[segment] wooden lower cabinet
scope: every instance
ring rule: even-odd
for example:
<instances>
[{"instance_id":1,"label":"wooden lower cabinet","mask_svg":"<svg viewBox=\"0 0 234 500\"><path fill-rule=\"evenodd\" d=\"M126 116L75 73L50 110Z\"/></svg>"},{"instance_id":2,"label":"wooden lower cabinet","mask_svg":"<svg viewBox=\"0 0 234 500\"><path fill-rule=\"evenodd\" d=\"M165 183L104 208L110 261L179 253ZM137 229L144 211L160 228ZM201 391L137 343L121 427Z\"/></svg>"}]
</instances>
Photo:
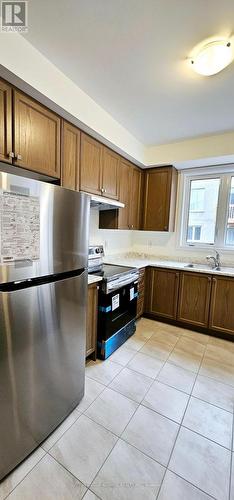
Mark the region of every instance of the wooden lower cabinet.
<instances>
[{"instance_id":1,"label":"wooden lower cabinet","mask_svg":"<svg viewBox=\"0 0 234 500\"><path fill-rule=\"evenodd\" d=\"M98 298L98 287L97 283L88 285L88 290L87 313L86 336L86 357L92 355L93 359L96 359L97 341L97 330Z\"/></svg>"},{"instance_id":2,"label":"wooden lower cabinet","mask_svg":"<svg viewBox=\"0 0 234 500\"><path fill-rule=\"evenodd\" d=\"M183 272L180 275L180 287L177 318L178 321L202 327L208 327L209 311L211 288L211 276L199 273Z\"/></svg>"},{"instance_id":3,"label":"wooden lower cabinet","mask_svg":"<svg viewBox=\"0 0 234 500\"><path fill-rule=\"evenodd\" d=\"M179 282L179 273L175 270L152 268L148 268L146 275L146 286L147 288L146 293L145 308L146 312L156 316L160 316L164 318L172 319L176 319L177 305Z\"/></svg>"},{"instance_id":4,"label":"wooden lower cabinet","mask_svg":"<svg viewBox=\"0 0 234 500\"><path fill-rule=\"evenodd\" d=\"M139 268L139 273L138 290L137 309L137 313L136 317L137 319L144 314L144 307L145 287L145 268L141 268L140 270Z\"/></svg>"},{"instance_id":5,"label":"wooden lower cabinet","mask_svg":"<svg viewBox=\"0 0 234 500\"><path fill-rule=\"evenodd\" d=\"M221 276L223 277L212 277L212 283L211 302L210 309L209 328L217 332L226 333L233 335L234 333L234 279L230 277Z\"/></svg>"}]
</instances>

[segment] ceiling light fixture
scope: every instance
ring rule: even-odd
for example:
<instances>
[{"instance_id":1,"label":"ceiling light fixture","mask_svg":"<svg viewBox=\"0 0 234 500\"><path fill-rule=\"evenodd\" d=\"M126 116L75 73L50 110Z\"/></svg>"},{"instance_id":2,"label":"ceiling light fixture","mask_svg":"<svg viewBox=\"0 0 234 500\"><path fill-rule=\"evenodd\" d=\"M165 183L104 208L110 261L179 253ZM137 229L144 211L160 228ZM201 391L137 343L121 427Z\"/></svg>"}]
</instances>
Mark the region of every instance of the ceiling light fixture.
<instances>
[{"instance_id":1,"label":"ceiling light fixture","mask_svg":"<svg viewBox=\"0 0 234 500\"><path fill-rule=\"evenodd\" d=\"M204 45L200 49L194 56L190 58L190 62L193 70L198 73L202 75L208 76L213 75L221 71L231 63L234 57L233 49L233 45L230 41L226 40L217 40L208 43Z\"/></svg>"}]
</instances>

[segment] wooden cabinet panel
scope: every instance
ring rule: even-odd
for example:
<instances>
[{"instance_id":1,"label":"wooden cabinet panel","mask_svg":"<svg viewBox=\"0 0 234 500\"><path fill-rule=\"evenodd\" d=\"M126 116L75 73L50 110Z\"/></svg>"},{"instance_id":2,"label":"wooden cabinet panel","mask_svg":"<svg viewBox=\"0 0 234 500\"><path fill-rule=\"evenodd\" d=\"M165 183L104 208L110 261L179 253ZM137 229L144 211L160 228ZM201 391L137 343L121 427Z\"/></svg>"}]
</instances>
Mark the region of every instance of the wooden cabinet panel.
<instances>
[{"instance_id":1,"label":"wooden cabinet panel","mask_svg":"<svg viewBox=\"0 0 234 500\"><path fill-rule=\"evenodd\" d=\"M234 279L229 277L221 276L223 277L212 278L212 283L211 304L210 311L209 328L218 332L226 333L234 335Z\"/></svg>"},{"instance_id":2,"label":"wooden cabinet panel","mask_svg":"<svg viewBox=\"0 0 234 500\"><path fill-rule=\"evenodd\" d=\"M61 173L62 181L62 186L71 189L75 190L79 190L79 172L80 150L80 133L79 129L67 122L63 121L62 128L62 169Z\"/></svg>"},{"instance_id":3,"label":"wooden cabinet panel","mask_svg":"<svg viewBox=\"0 0 234 500\"><path fill-rule=\"evenodd\" d=\"M86 337L86 357L94 353L94 358L96 358L97 338L97 318L98 292L98 288L97 284L92 284L88 286L88 297L87 314Z\"/></svg>"},{"instance_id":4,"label":"wooden cabinet panel","mask_svg":"<svg viewBox=\"0 0 234 500\"><path fill-rule=\"evenodd\" d=\"M87 135L81 132L81 151L80 174L80 190L90 193L101 195L101 171L102 149L102 145L98 142Z\"/></svg>"},{"instance_id":5,"label":"wooden cabinet panel","mask_svg":"<svg viewBox=\"0 0 234 500\"><path fill-rule=\"evenodd\" d=\"M113 199L118 200L119 194L119 173L120 157L108 148L104 147L103 146L102 167L102 186L103 192L102 194L106 197Z\"/></svg>"},{"instance_id":6,"label":"wooden cabinet panel","mask_svg":"<svg viewBox=\"0 0 234 500\"><path fill-rule=\"evenodd\" d=\"M165 269L151 268L147 270L146 289L146 298L145 302L146 312L159 316L172 319L176 318L178 296L179 278L179 273L174 270Z\"/></svg>"},{"instance_id":7,"label":"wooden cabinet panel","mask_svg":"<svg viewBox=\"0 0 234 500\"><path fill-rule=\"evenodd\" d=\"M139 169L132 167L130 174L130 210L129 223L130 229L140 229L141 223L142 197L142 173Z\"/></svg>"},{"instance_id":8,"label":"wooden cabinet panel","mask_svg":"<svg viewBox=\"0 0 234 500\"><path fill-rule=\"evenodd\" d=\"M121 202L125 204L125 207L118 210L118 229L129 229L130 207L130 192L131 168L130 164L124 161L121 161L120 166L119 192L119 198Z\"/></svg>"},{"instance_id":9,"label":"wooden cabinet panel","mask_svg":"<svg viewBox=\"0 0 234 500\"><path fill-rule=\"evenodd\" d=\"M138 291L137 310L137 316L135 317L139 318L144 312L144 306L145 288L145 268L141 268L139 271Z\"/></svg>"},{"instance_id":10,"label":"wooden cabinet panel","mask_svg":"<svg viewBox=\"0 0 234 500\"><path fill-rule=\"evenodd\" d=\"M173 231L174 229L177 185L177 170L173 167L165 167L161 168L155 168L146 170L144 201L144 206L143 229L145 230L160 231Z\"/></svg>"},{"instance_id":11,"label":"wooden cabinet panel","mask_svg":"<svg viewBox=\"0 0 234 500\"><path fill-rule=\"evenodd\" d=\"M6 84L2 81L0 81L0 161L4 161L7 162L12 163L12 157L8 154L12 152L12 100L11 87Z\"/></svg>"},{"instance_id":12,"label":"wooden cabinet panel","mask_svg":"<svg viewBox=\"0 0 234 500\"><path fill-rule=\"evenodd\" d=\"M203 327L207 327L208 325L209 308L211 288L211 277L197 273L186 272L182 272L180 278L180 287L177 319L182 322Z\"/></svg>"},{"instance_id":13,"label":"wooden cabinet panel","mask_svg":"<svg viewBox=\"0 0 234 500\"><path fill-rule=\"evenodd\" d=\"M56 115L32 99L17 91L14 91L14 147L16 156L14 163L21 167L51 176L56 178L60 178L60 118Z\"/></svg>"}]
</instances>

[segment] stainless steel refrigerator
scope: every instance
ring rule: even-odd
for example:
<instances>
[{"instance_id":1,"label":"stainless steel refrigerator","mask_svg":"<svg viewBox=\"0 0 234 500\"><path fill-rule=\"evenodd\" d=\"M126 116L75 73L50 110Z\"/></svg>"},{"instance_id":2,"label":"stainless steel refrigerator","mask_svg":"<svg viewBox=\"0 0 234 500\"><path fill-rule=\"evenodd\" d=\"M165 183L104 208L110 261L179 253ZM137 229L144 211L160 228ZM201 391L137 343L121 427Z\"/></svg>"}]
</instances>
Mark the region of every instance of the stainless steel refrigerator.
<instances>
[{"instance_id":1,"label":"stainless steel refrigerator","mask_svg":"<svg viewBox=\"0 0 234 500\"><path fill-rule=\"evenodd\" d=\"M84 393L85 345L87 281L88 234L89 226L89 196L71 191L54 185L0 172L0 247L1 251L0 278L0 480L8 473L43 441L63 420L80 401Z\"/></svg>"}]
</instances>

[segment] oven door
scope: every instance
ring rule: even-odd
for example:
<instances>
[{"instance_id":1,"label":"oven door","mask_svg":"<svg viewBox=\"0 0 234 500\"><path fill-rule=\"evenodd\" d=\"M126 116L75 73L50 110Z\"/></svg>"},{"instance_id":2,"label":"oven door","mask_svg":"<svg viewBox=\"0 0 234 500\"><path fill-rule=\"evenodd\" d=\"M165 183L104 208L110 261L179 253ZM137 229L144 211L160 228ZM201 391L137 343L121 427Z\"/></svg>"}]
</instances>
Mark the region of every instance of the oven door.
<instances>
[{"instance_id":1,"label":"oven door","mask_svg":"<svg viewBox=\"0 0 234 500\"><path fill-rule=\"evenodd\" d=\"M104 294L101 289L99 292L99 302L98 325L98 340L106 340L128 324L130 321L134 320L136 316L137 299L138 291L137 293L138 283L136 282L127 285L108 294Z\"/></svg>"}]
</instances>

